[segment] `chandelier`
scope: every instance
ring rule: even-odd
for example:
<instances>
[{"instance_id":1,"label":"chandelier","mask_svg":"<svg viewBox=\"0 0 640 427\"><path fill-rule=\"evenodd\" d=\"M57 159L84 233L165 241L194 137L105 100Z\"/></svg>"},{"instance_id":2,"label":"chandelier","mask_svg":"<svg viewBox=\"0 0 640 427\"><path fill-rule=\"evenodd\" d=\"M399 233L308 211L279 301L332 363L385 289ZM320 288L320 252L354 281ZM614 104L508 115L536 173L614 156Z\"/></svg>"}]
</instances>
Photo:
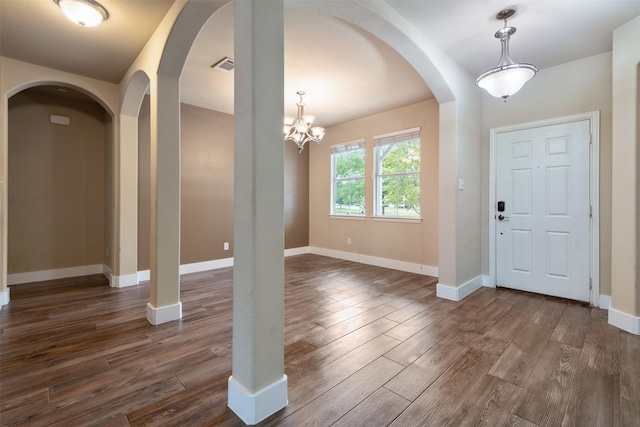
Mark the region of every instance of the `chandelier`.
<instances>
[{"instance_id":1,"label":"chandelier","mask_svg":"<svg viewBox=\"0 0 640 427\"><path fill-rule=\"evenodd\" d=\"M488 91L492 96L502 98L505 102L508 97L518 92L527 81L534 77L538 70L534 65L523 63L517 64L509 57L509 44L510 36L516 32L516 28L512 27L507 27L507 19L515 14L515 9L507 9L497 13L496 18L500 20L504 20L504 27L496 32L494 36L501 40L502 50L500 60L497 66L478 77L476 81L476 85Z\"/></svg>"},{"instance_id":2,"label":"chandelier","mask_svg":"<svg viewBox=\"0 0 640 427\"><path fill-rule=\"evenodd\" d=\"M304 115L304 103L303 99L304 91L298 91L297 93L300 98L297 104L297 117L284 117L284 140L296 143L300 152L302 152L305 144L310 141L319 143L322 139L324 137L325 129L321 127L312 127L315 117L311 115Z\"/></svg>"}]
</instances>

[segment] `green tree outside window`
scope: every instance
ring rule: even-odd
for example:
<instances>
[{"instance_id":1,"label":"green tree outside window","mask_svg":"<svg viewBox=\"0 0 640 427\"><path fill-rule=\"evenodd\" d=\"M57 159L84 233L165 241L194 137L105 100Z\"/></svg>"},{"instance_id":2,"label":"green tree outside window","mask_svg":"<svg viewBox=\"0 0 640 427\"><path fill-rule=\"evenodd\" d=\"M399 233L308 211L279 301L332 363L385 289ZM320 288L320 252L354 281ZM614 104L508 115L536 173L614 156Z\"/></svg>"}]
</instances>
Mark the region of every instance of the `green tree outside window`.
<instances>
[{"instance_id":1,"label":"green tree outside window","mask_svg":"<svg viewBox=\"0 0 640 427\"><path fill-rule=\"evenodd\" d=\"M380 216L403 217L420 217L420 138L414 138L409 140L377 146L377 192L378 198L376 215Z\"/></svg>"},{"instance_id":2,"label":"green tree outside window","mask_svg":"<svg viewBox=\"0 0 640 427\"><path fill-rule=\"evenodd\" d=\"M333 202L332 213L336 215L364 215L365 203L365 153L364 148L357 148L346 151L339 151L332 153L334 174L333 177Z\"/></svg>"}]
</instances>

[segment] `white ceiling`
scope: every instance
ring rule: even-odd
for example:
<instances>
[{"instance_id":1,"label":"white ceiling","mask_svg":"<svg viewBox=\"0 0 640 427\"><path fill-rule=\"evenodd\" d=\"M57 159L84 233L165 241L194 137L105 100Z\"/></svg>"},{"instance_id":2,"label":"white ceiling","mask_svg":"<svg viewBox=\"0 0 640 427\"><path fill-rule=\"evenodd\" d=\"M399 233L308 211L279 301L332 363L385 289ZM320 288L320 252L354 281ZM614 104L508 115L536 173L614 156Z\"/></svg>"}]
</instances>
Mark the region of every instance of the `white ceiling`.
<instances>
[{"instance_id":1,"label":"white ceiling","mask_svg":"<svg viewBox=\"0 0 640 427\"><path fill-rule=\"evenodd\" d=\"M505 0L387 0L388 4L417 29L422 32L468 72L471 79L498 63L501 43L492 36L503 24L495 19L496 12L508 7L516 8L518 13L508 22L518 30L511 40L511 55L517 62L529 62L542 69L611 50L612 30L640 14L640 0L521 0L516 3ZM289 115L294 115L297 90L306 90L307 113L317 115L317 125L326 126L432 97L429 89L413 69L392 49L363 30L337 19L300 9L286 9L285 16L285 103ZM169 0L99 0L110 12L110 18L97 28L81 28L67 21L53 0L0 0L0 53L5 56L111 82L118 82L173 2ZM224 7L210 19L194 44L182 76L182 101L229 113L233 112L233 73L223 73L209 68L224 56L233 57L233 4Z\"/></svg>"},{"instance_id":2,"label":"white ceiling","mask_svg":"<svg viewBox=\"0 0 640 427\"><path fill-rule=\"evenodd\" d=\"M102 5L106 7L110 15L107 21L96 27L81 27L72 23L66 18L53 0L0 0L0 55L109 82L119 83L122 78L172 4L174 0L99 0Z\"/></svg>"},{"instance_id":3,"label":"white ceiling","mask_svg":"<svg viewBox=\"0 0 640 427\"><path fill-rule=\"evenodd\" d=\"M285 115L296 116L297 91L304 90L305 113L315 115L317 125L327 126L430 98L432 94L427 86L410 65L393 49L368 33L335 18L299 9L286 9L285 17ZM226 73L212 69L212 65L224 57L233 57L233 4L228 4L211 18L198 36L187 59L181 80L181 92L183 99L192 104L232 114L233 110L233 72Z\"/></svg>"}]
</instances>

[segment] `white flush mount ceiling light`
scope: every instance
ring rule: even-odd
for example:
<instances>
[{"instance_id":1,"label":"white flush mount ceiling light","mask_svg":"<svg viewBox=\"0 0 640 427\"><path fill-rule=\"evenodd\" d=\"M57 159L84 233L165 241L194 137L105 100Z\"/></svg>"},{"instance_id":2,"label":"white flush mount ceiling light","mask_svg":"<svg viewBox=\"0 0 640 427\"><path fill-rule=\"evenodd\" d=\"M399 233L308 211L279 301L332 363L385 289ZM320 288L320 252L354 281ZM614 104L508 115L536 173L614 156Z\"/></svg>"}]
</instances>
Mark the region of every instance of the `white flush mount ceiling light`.
<instances>
[{"instance_id":1,"label":"white flush mount ceiling light","mask_svg":"<svg viewBox=\"0 0 640 427\"><path fill-rule=\"evenodd\" d=\"M504 27L495 33L495 37L501 40L502 51L499 63L496 67L484 73L476 79L476 85L486 90L494 97L502 98L505 102L508 97L518 92L527 81L534 77L538 70L534 65L523 63L516 63L509 57L509 44L510 36L516 32L516 28L507 26L507 19L515 14L515 9L505 9L497 14L496 18L500 20L504 20Z\"/></svg>"},{"instance_id":2,"label":"white flush mount ceiling light","mask_svg":"<svg viewBox=\"0 0 640 427\"><path fill-rule=\"evenodd\" d=\"M304 108L305 105L303 99L304 91L298 91L297 93L300 98L297 104L297 117L284 117L284 137L285 141L292 141L296 143L300 152L302 152L305 144L310 141L319 143L325 135L325 129L321 127L312 127L315 117L311 115L304 115Z\"/></svg>"},{"instance_id":3,"label":"white flush mount ceiling light","mask_svg":"<svg viewBox=\"0 0 640 427\"><path fill-rule=\"evenodd\" d=\"M103 21L107 19L109 15L106 9L99 3L93 0L54 0L58 5L66 16L73 22L81 26L92 27L98 25Z\"/></svg>"}]
</instances>

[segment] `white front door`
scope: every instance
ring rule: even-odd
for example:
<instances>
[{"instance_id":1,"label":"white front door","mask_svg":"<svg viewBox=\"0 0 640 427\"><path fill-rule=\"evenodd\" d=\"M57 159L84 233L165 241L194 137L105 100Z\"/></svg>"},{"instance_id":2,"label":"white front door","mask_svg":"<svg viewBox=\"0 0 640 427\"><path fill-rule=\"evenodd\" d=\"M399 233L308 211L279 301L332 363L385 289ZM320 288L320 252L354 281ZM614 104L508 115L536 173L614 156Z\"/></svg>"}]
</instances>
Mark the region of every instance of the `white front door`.
<instances>
[{"instance_id":1,"label":"white front door","mask_svg":"<svg viewBox=\"0 0 640 427\"><path fill-rule=\"evenodd\" d=\"M585 301L590 301L590 176L589 171L590 157L590 120L582 121L503 133L498 134L496 140L496 203L495 211L496 231L496 285L527 291Z\"/></svg>"}]
</instances>

